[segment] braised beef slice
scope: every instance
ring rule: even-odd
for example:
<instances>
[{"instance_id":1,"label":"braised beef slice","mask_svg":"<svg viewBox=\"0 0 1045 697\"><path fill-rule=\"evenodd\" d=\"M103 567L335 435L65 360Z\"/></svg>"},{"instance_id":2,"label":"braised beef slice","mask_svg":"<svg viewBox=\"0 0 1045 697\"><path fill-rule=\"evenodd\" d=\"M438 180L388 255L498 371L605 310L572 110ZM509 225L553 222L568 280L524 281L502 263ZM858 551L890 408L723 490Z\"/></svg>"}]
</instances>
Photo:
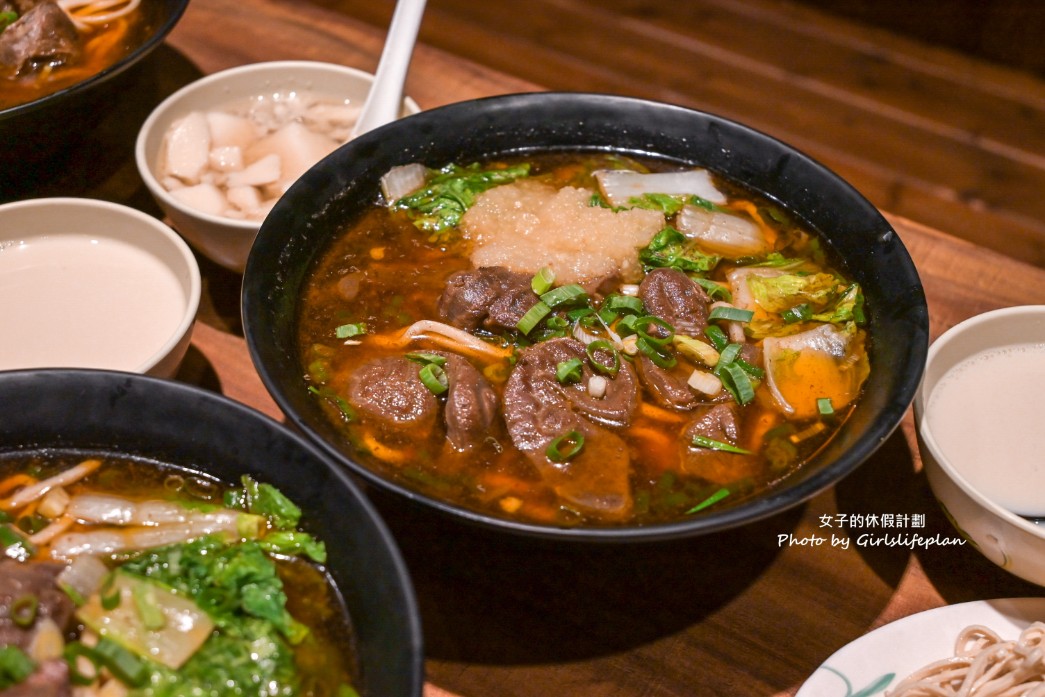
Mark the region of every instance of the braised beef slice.
<instances>
[{"instance_id":1,"label":"braised beef slice","mask_svg":"<svg viewBox=\"0 0 1045 697\"><path fill-rule=\"evenodd\" d=\"M466 331L473 331L481 327L490 330L514 328L522 317L539 299L530 286L531 279L528 275L516 273L502 267L486 267L478 269L460 271L451 275L439 300L437 309L441 320Z\"/></svg>"},{"instance_id":2,"label":"braised beef slice","mask_svg":"<svg viewBox=\"0 0 1045 697\"><path fill-rule=\"evenodd\" d=\"M659 405L670 409L682 411L690 410L700 404L702 400L687 383L688 376L657 366L647 355L639 354L635 363L639 378L646 389L646 393Z\"/></svg>"},{"instance_id":3,"label":"braised beef slice","mask_svg":"<svg viewBox=\"0 0 1045 697\"><path fill-rule=\"evenodd\" d=\"M514 445L527 455L545 481L566 503L584 512L595 512L607 519L623 519L630 514L632 503L629 479L630 457L624 440L604 426L623 426L629 423L638 405L637 384L631 367L624 363L615 379L609 379L606 394L601 398L592 397L585 388L594 375L586 361L581 382L563 386L556 378L556 365L572 358L585 359L584 344L572 339L553 339L524 349L505 387L504 398L505 419ZM572 430L580 432L585 438L584 446L578 455L564 463L555 463L545 454L552 441Z\"/></svg>"},{"instance_id":4,"label":"braised beef slice","mask_svg":"<svg viewBox=\"0 0 1045 697\"><path fill-rule=\"evenodd\" d=\"M686 474L700 477L716 484L727 484L754 474L757 468L757 460L752 456L692 446L693 437L698 435L718 441L738 445L739 417L734 401L702 407L682 431L680 436L681 470Z\"/></svg>"},{"instance_id":5,"label":"braised beef slice","mask_svg":"<svg viewBox=\"0 0 1045 697\"><path fill-rule=\"evenodd\" d=\"M420 365L403 357L388 357L374 360L360 367L350 378L348 396L350 403L370 417L378 419L388 427L402 430L420 428L427 434L434 425L438 414L439 406L437 398L421 381L418 376Z\"/></svg>"},{"instance_id":6,"label":"braised beef slice","mask_svg":"<svg viewBox=\"0 0 1045 697\"><path fill-rule=\"evenodd\" d=\"M25 563L9 560L0 560L0 645L15 645L26 650L33 635L34 626L22 627L15 623L11 616L12 605L24 596L35 596L38 601L36 620L51 618L59 628L65 629L69 624L74 608L69 596L56 585L56 578L64 567L60 564L47 562Z\"/></svg>"},{"instance_id":7,"label":"braised beef slice","mask_svg":"<svg viewBox=\"0 0 1045 697\"><path fill-rule=\"evenodd\" d=\"M68 665L64 659L54 659L41 662L34 673L20 683L10 686L2 692L3 697L69 697L72 693L69 676Z\"/></svg>"},{"instance_id":8,"label":"braised beef slice","mask_svg":"<svg viewBox=\"0 0 1045 697\"><path fill-rule=\"evenodd\" d=\"M446 399L444 415L448 438L455 449L462 450L473 449L489 437L497 412L498 403L495 391L477 369L465 359L457 355L444 352L434 352L446 358L445 370L447 375L449 386Z\"/></svg>"},{"instance_id":9,"label":"braised beef slice","mask_svg":"<svg viewBox=\"0 0 1045 697\"><path fill-rule=\"evenodd\" d=\"M708 324L708 307L710 299L705 291L682 272L675 269L662 268L649 271L639 286L639 297L643 302L647 313L660 318L671 324L677 334L695 337L702 337Z\"/></svg>"},{"instance_id":10,"label":"braised beef slice","mask_svg":"<svg viewBox=\"0 0 1045 697\"><path fill-rule=\"evenodd\" d=\"M30 9L0 34L0 64L19 73L28 74L40 66L69 63L78 59L82 49L79 34L75 26L65 12L53 2L43 2Z\"/></svg>"}]
</instances>

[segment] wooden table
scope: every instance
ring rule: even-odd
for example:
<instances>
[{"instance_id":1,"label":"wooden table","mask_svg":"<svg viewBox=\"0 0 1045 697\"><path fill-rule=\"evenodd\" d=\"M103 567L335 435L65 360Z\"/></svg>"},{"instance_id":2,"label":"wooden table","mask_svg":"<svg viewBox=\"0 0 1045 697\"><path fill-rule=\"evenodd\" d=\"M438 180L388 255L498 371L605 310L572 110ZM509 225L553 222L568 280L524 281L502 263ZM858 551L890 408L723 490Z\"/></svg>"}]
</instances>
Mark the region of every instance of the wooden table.
<instances>
[{"instance_id":1,"label":"wooden table","mask_svg":"<svg viewBox=\"0 0 1045 697\"><path fill-rule=\"evenodd\" d=\"M835 487L795 509L750 526L697 539L633 546L567 545L498 536L386 500L373 492L409 563L423 615L430 696L450 692L466 697L789 695L836 649L882 624L925 609L974 599L1038 595L1042 590L1008 575L968 548L913 552L900 548L815 548L778 546L778 535L790 533L797 538L846 530L822 528L823 517L839 514L922 514L927 521L923 534L954 535L924 481L909 416L903 425L863 467ZM136 124L163 95L202 74L253 61L296 58L334 61L373 70L383 39L365 25L304 3L269 0L193 0L183 20L143 69L142 90L80 151L72 154L67 168L31 195L89 195L123 202L159 215L136 174L130 154ZM929 300L933 336L965 318L996 307L1045 302L1045 272L901 218L889 217L918 265ZM215 389L277 418L282 418L254 371L241 334L238 304L239 277L201 259L205 294L189 354L178 379ZM536 90L535 86L420 45L415 54L407 91L425 108L485 95Z\"/></svg>"}]
</instances>

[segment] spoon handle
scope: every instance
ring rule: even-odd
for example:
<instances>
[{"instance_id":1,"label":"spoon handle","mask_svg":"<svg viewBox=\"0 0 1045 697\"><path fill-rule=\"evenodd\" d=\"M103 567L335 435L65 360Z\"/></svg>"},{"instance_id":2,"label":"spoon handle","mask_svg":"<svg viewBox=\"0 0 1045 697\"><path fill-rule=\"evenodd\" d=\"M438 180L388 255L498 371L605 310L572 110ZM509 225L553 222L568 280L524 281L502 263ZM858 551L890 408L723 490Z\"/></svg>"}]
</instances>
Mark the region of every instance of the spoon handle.
<instances>
[{"instance_id":1,"label":"spoon handle","mask_svg":"<svg viewBox=\"0 0 1045 697\"><path fill-rule=\"evenodd\" d=\"M354 137L395 120L399 115L403 97L403 87L425 6L426 0L397 0L397 2L372 86L353 131Z\"/></svg>"}]
</instances>

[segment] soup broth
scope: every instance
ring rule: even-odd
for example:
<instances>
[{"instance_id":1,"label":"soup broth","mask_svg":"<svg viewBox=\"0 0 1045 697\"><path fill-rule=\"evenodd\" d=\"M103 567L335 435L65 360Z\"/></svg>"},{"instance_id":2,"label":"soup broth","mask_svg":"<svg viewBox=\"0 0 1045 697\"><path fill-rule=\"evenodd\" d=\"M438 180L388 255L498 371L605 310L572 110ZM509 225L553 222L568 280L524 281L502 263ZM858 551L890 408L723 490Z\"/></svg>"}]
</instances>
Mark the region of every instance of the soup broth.
<instances>
[{"instance_id":1,"label":"soup broth","mask_svg":"<svg viewBox=\"0 0 1045 697\"><path fill-rule=\"evenodd\" d=\"M0 460L0 639L0 651L21 653L31 671L25 679L39 685L73 679L79 694L183 694L225 686L221 694L329 696L351 694L354 664L350 624L338 593L318 559L324 558L321 543L291 524L294 505L268 485L245 478L240 486L230 486L188 471L145 460L48 453L36 456L13 455ZM32 600L32 615L24 622L10 622L26 599ZM290 517L280 520L270 512L279 508ZM47 638L52 620L58 635Z\"/></svg>"},{"instance_id":2,"label":"soup broth","mask_svg":"<svg viewBox=\"0 0 1045 697\"><path fill-rule=\"evenodd\" d=\"M404 191L388 192L338 236L313 269L298 307L299 353L306 384L341 434L345 450L381 476L440 500L488 515L556 526L613 526L670 522L740 502L790 475L818 451L848 417L869 371L861 292L828 259L816 235L772 202L701 170L683 170L669 163L583 153L539 155L434 171L415 166L392 172L383 181L417 180Z\"/></svg>"}]
</instances>

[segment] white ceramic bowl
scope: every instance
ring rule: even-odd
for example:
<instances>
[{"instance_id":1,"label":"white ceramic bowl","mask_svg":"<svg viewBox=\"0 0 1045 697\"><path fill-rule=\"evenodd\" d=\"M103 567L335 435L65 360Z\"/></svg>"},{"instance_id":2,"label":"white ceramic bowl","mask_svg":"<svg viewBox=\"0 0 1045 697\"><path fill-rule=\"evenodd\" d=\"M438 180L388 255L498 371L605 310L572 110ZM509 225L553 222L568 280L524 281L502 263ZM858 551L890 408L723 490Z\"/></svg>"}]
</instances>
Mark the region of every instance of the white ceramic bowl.
<instances>
[{"instance_id":1,"label":"white ceramic bowl","mask_svg":"<svg viewBox=\"0 0 1045 697\"><path fill-rule=\"evenodd\" d=\"M0 205L0 319L0 369L56 367L108 369L142 373L162 377L173 377L187 349L201 294L200 268L189 246L167 226L151 216L126 206L96 200L72 198L42 198Z\"/></svg>"},{"instance_id":2,"label":"white ceramic bowl","mask_svg":"<svg viewBox=\"0 0 1045 697\"><path fill-rule=\"evenodd\" d=\"M193 111L214 110L229 104L265 94L284 93L297 90L328 94L362 106L373 82L373 75L354 68L315 61L274 61L246 65L225 70L194 81L171 95L154 109L141 127L136 143L135 155L137 167L145 184L174 227L190 244L216 263L237 272L242 272L251 246L261 224L261 220L245 220L206 213L188 206L173 197L157 177L157 167L164 136L173 123ZM402 115L412 114L421 110L411 98L405 98Z\"/></svg>"},{"instance_id":3,"label":"white ceramic bowl","mask_svg":"<svg viewBox=\"0 0 1045 697\"><path fill-rule=\"evenodd\" d=\"M927 409L934 391L947 371L980 352L1021 344L1045 345L1045 306L1019 306L988 312L961 322L944 333L930 346L924 376L914 403L920 453L930 486L953 524L981 553L997 565L1026 580L1045 586L1045 524L1039 525L1008 510L973 485L968 476L963 476L945 455L927 417ZM1005 467L1004 458L998 457L988 464L993 468ZM1019 437L998 432L996 438Z\"/></svg>"}]
</instances>

